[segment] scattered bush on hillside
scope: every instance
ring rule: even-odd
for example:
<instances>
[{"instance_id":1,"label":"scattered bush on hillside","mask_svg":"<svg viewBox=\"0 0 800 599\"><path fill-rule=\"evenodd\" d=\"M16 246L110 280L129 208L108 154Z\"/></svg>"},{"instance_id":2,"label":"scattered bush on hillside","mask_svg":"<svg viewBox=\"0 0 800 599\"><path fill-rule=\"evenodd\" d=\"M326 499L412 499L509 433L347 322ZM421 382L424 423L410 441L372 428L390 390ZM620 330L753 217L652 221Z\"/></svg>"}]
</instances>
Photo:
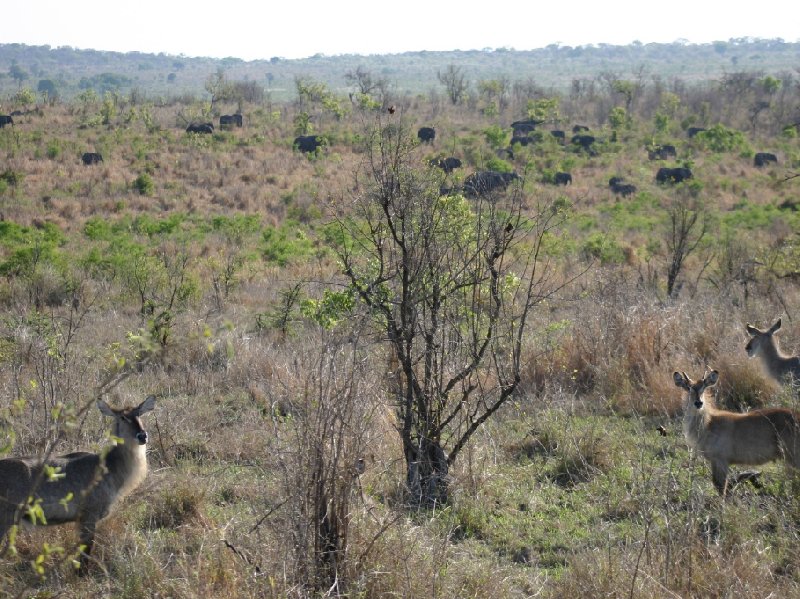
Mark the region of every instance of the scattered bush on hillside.
<instances>
[{"instance_id":1,"label":"scattered bush on hillside","mask_svg":"<svg viewBox=\"0 0 800 599\"><path fill-rule=\"evenodd\" d=\"M133 185L134 189L141 195L148 196L152 195L155 187L152 177L147 173L142 173L134 180Z\"/></svg>"},{"instance_id":2,"label":"scattered bush on hillside","mask_svg":"<svg viewBox=\"0 0 800 599\"><path fill-rule=\"evenodd\" d=\"M742 132L726 127L721 124L717 124L697 134L695 138L700 146L710 151L718 153L728 153L737 152L746 155L752 155L752 150L745 136Z\"/></svg>"}]
</instances>

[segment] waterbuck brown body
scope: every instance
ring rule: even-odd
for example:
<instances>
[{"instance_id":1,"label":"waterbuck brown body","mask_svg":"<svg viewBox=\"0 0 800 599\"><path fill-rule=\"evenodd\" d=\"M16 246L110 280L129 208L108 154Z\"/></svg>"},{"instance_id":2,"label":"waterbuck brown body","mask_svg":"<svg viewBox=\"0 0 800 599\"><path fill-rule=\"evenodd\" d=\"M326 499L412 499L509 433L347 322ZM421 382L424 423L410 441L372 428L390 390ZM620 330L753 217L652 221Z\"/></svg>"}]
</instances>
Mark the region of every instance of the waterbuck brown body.
<instances>
[{"instance_id":1,"label":"waterbuck brown body","mask_svg":"<svg viewBox=\"0 0 800 599\"><path fill-rule=\"evenodd\" d=\"M114 419L111 432L119 441L104 453L75 452L42 460L36 457L14 457L0 460L0 544L10 528L28 517L28 506L39 503L43 522L37 520L33 523L49 525L76 522L79 530L80 542L85 547L81 556L81 570L85 569L94 539L96 524L108 515L114 503L135 489L147 474L146 450L147 436L139 417L154 408L155 396L149 396L137 408L113 409L100 399L97 403L98 409L105 415ZM55 476L47 477L44 465L57 469Z\"/></svg>"},{"instance_id":2,"label":"waterbuck brown body","mask_svg":"<svg viewBox=\"0 0 800 599\"><path fill-rule=\"evenodd\" d=\"M780 317L769 329L762 330L749 324L746 325L746 330L751 337L745 348L749 357L760 357L767 371L772 377L780 382L785 382L790 377L800 380L800 357L786 355L781 350L774 335L781 327Z\"/></svg>"},{"instance_id":3,"label":"waterbuck brown body","mask_svg":"<svg viewBox=\"0 0 800 599\"><path fill-rule=\"evenodd\" d=\"M683 429L688 445L710 461L713 482L718 492L724 496L726 492L729 465L760 465L770 461L782 459L795 468L800 468L800 414L784 408L770 408L738 413L721 410L715 407L713 397L705 392L717 384L719 376L717 371L711 371L698 381L692 381L685 372L677 372L673 374L675 385L687 391L683 422Z\"/></svg>"}]
</instances>

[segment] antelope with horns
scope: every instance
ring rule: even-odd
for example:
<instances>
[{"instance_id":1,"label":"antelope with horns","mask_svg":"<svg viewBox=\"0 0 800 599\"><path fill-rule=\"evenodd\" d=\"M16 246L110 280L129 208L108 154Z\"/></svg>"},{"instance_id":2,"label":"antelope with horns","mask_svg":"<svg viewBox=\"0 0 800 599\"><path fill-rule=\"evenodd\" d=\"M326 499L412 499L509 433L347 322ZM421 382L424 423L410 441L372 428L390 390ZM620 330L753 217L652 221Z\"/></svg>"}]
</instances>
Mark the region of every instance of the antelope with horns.
<instances>
[{"instance_id":1,"label":"antelope with horns","mask_svg":"<svg viewBox=\"0 0 800 599\"><path fill-rule=\"evenodd\" d=\"M712 395L705 392L717 384L720 375L713 369L698 381L693 381L683 372L674 372L673 377L676 386L686 390L687 394L684 408L683 429L688 445L698 452L710 462L713 482L718 492L724 497L726 493L729 464L748 465L760 465L773 460L783 459L795 469L800 469L800 414L784 408L759 409L744 413L737 413L716 409Z\"/></svg>"},{"instance_id":2,"label":"antelope with horns","mask_svg":"<svg viewBox=\"0 0 800 599\"><path fill-rule=\"evenodd\" d=\"M85 571L93 544L96 524L109 514L115 502L131 492L143 481L147 472L146 452L147 434L139 417L155 407L155 397L150 395L138 407L115 409L102 400L97 400L97 406L103 415L113 418L111 432L118 442L103 453L75 452L42 460L36 457L13 457L0 460L0 544L11 527L29 515L27 505L39 503L45 521L34 523L49 525L76 522L79 530L80 543L84 546L80 561L80 572ZM48 477L44 466L56 469L56 475Z\"/></svg>"},{"instance_id":3,"label":"antelope with horns","mask_svg":"<svg viewBox=\"0 0 800 599\"><path fill-rule=\"evenodd\" d=\"M750 324L746 324L746 330L751 337L745 348L750 359L760 355L764 365L771 376L779 382L785 382L786 378L791 377L800 381L800 357L785 355L780 349L774 335L781 327L780 317L769 329L765 330L758 329Z\"/></svg>"}]
</instances>

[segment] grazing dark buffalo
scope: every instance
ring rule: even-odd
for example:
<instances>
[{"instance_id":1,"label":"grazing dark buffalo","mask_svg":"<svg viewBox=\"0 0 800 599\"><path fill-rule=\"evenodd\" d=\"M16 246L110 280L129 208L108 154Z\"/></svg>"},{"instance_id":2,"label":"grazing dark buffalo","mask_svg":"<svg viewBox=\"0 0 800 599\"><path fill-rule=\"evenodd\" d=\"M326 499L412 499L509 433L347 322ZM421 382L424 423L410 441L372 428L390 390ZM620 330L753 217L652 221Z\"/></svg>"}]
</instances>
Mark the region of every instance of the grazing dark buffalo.
<instances>
[{"instance_id":1,"label":"grazing dark buffalo","mask_svg":"<svg viewBox=\"0 0 800 599\"><path fill-rule=\"evenodd\" d=\"M430 127L423 127L418 130L418 137L422 142L429 143L433 142L435 138L436 133L434 128Z\"/></svg>"},{"instance_id":2,"label":"grazing dark buffalo","mask_svg":"<svg viewBox=\"0 0 800 599\"><path fill-rule=\"evenodd\" d=\"M698 134L706 130L705 128L699 127L689 127L687 130L687 134L689 138L692 138Z\"/></svg>"},{"instance_id":3,"label":"grazing dark buffalo","mask_svg":"<svg viewBox=\"0 0 800 599\"><path fill-rule=\"evenodd\" d=\"M312 153L317 151L317 149L325 145L325 141L323 137L315 135L307 135L305 136L299 136L295 138L293 145L294 147L304 153Z\"/></svg>"},{"instance_id":4,"label":"grazing dark buffalo","mask_svg":"<svg viewBox=\"0 0 800 599\"><path fill-rule=\"evenodd\" d=\"M212 134L214 130L214 127L212 123L190 123L185 130L190 133Z\"/></svg>"},{"instance_id":5,"label":"grazing dark buffalo","mask_svg":"<svg viewBox=\"0 0 800 599\"><path fill-rule=\"evenodd\" d=\"M572 183L572 174L565 172L556 172L554 178L554 183L557 185L562 185L566 186Z\"/></svg>"},{"instance_id":6,"label":"grazing dark buffalo","mask_svg":"<svg viewBox=\"0 0 800 599\"><path fill-rule=\"evenodd\" d=\"M220 127L231 127L235 126L241 128L243 125L243 119L241 114L234 114L232 115L221 115L219 118L219 123Z\"/></svg>"},{"instance_id":7,"label":"grazing dark buffalo","mask_svg":"<svg viewBox=\"0 0 800 599\"><path fill-rule=\"evenodd\" d=\"M608 183L610 188L616 185L624 182L624 180L622 177L614 176L610 178Z\"/></svg>"},{"instance_id":8,"label":"grazing dark buffalo","mask_svg":"<svg viewBox=\"0 0 800 599\"><path fill-rule=\"evenodd\" d=\"M648 154L649 160L666 160L670 157L676 157L677 155L676 150L674 145L661 145L648 150Z\"/></svg>"},{"instance_id":9,"label":"grazing dark buffalo","mask_svg":"<svg viewBox=\"0 0 800 599\"><path fill-rule=\"evenodd\" d=\"M0 115L0 128L2 128L6 125L9 124L13 126L14 122L12 116L8 115Z\"/></svg>"},{"instance_id":10,"label":"grazing dark buffalo","mask_svg":"<svg viewBox=\"0 0 800 599\"><path fill-rule=\"evenodd\" d=\"M519 124L511 128L514 136L524 136L531 132L535 130L535 125L526 123L524 124Z\"/></svg>"},{"instance_id":11,"label":"grazing dark buffalo","mask_svg":"<svg viewBox=\"0 0 800 599\"><path fill-rule=\"evenodd\" d=\"M82 155L82 161L84 165L98 164L103 162L103 158L100 153L92 152L87 152Z\"/></svg>"},{"instance_id":12,"label":"grazing dark buffalo","mask_svg":"<svg viewBox=\"0 0 800 599\"><path fill-rule=\"evenodd\" d=\"M612 192L619 195L625 197L633 195L637 190L636 186L632 184L627 184L623 183L615 186L611 188Z\"/></svg>"},{"instance_id":13,"label":"grazing dark buffalo","mask_svg":"<svg viewBox=\"0 0 800 599\"><path fill-rule=\"evenodd\" d=\"M590 128L584 125L577 124L573 126L572 131L573 133L588 132Z\"/></svg>"},{"instance_id":14,"label":"grazing dark buffalo","mask_svg":"<svg viewBox=\"0 0 800 599\"><path fill-rule=\"evenodd\" d=\"M583 149L587 151L592 151L592 145L596 140L595 136L588 135L574 135L571 139L571 143L579 146Z\"/></svg>"},{"instance_id":15,"label":"grazing dark buffalo","mask_svg":"<svg viewBox=\"0 0 800 599\"><path fill-rule=\"evenodd\" d=\"M773 162L777 164L777 158L775 154L771 153L762 152L760 153L756 153L754 157L754 165L757 167L762 167L767 165L768 163Z\"/></svg>"},{"instance_id":16,"label":"grazing dark buffalo","mask_svg":"<svg viewBox=\"0 0 800 599\"><path fill-rule=\"evenodd\" d=\"M510 141L510 145L518 144L522 146L526 146L535 141L531 137L524 135L517 135L515 134Z\"/></svg>"},{"instance_id":17,"label":"grazing dark buffalo","mask_svg":"<svg viewBox=\"0 0 800 599\"><path fill-rule=\"evenodd\" d=\"M679 183L693 177L690 169L683 167L667 168L669 167L661 167L656 174L656 181L660 183Z\"/></svg>"},{"instance_id":18,"label":"grazing dark buffalo","mask_svg":"<svg viewBox=\"0 0 800 599\"><path fill-rule=\"evenodd\" d=\"M531 118L515 121L511 125L511 127L514 128L518 126L532 125L534 127L543 123L545 121Z\"/></svg>"},{"instance_id":19,"label":"grazing dark buffalo","mask_svg":"<svg viewBox=\"0 0 800 599\"><path fill-rule=\"evenodd\" d=\"M534 131L535 131L537 125L540 121L530 120L524 121L517 121L511 124L512 132L512 136L524 136Z\"/></svg>"},{"instance_id":20,"label":"grazing dark buffalo","mask_svg":"<svg viewBox=\"0 0 800 599\"><path fill-rule=\"evenodd\" d=\"M551 131L550 132L551 136L557 139L560 143L564 143L565 139L565 132L562 130L553 130Z\"/></svg>"},{"instance_id":21,"label":"grazing dark buffalo","mask_svg":"<svg viewBox=\"0 0 800 599\"><path fill-rule=\"evenodd\" d=\"M616 194L621 195L624 197L630 196L636 192L636 188L634 185L625 183L623 178L614 176L609 179L609 186L612 192Z\"/></svg>"},{"instance_id":22,"label":"grazing dark buffalo","mask_svg":"<svg viewBox=\"0 0 800 599\"><path fill-rule=\"evenodd\" d=\"M511 182L520 179L516 173L505 173L494 171L479 171L467 177L464 183L464 191L467 197L476 197L488 194L496 190L504 191Z\"/></svg>"},{"instance_id":23,"label":"grazing dark buffalo","mask_svg":"<svg viewBox=\"0 0 800 599\"><path fill-rule=\"evenodd\" d=\"M537 119L526 119L513 122L511 126L514 136L523 136L535 130L535 127L545 122Z\"/></svg>"},{"instance_id":24,"label":"grazing dark buffalo","mask_svg":"<svg viewBox=\"0 0 800 599\"><path fill-rule=\"evenodd\" d=\"M453 172L453 170L462 166L462 163L460 159L453 157L448 157L446 158L442 158L432 159L430 162L431 165L442 169L447 173Z\"/></svg>"}]
</instances>

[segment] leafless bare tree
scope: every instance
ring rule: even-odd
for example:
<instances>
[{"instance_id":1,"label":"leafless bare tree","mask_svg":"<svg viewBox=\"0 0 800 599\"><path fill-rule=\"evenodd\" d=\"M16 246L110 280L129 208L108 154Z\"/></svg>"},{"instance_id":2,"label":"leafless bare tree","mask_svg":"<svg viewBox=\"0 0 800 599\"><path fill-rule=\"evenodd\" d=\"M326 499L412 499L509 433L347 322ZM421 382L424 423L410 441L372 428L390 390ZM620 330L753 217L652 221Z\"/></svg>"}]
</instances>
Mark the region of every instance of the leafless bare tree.
<instances>
[{"instance_id":1,"label":"leafless bare tree","mask_svg":"<svg viewBox=\"0 0 800 599\"><path fill-rule=\"evenodd\" d=\"M468 86L465 75L462 68L450 63L444 71L437 71L437 76L439 80L446 88L449 99L453 105L457 105L462 101L466 94Z\"/></svg>"},{"instance_id":2,"label":"leafless bare tree","mask_svg":"<svg viewBox=\"0 0 800 599\"><path fill-rule=\"evenodd\" d=\"M679 289L676 284L686 258L699 247L708 229L708 215L698 200L681 194L677 196L670 206L670 220L671 226L667 239L667 246L670 258L667 273L667 296L672 297L677 295Z\"/></svg>"},{"instance_id":3,"label":"leafless bare tree","mask_svg":"<svg viewBox=\"0 0 800 599\"><path fill-rule=\"evenodd\" d=\"M365 179L355 187L361 191L348 201L348 211L338 214L339 242L337 249L347 281L376 324L389 353L389 382L405 454L406 482L412 504L426 508L448 500L448 471L475 432L513 396L519 382L523 342L534 308L562 286L543 251L546 235L565 220L564 206L551 202L531 207L519 188L497 195L484 195L470 202L460 195L441 196L438 176L429 169L419 169L420 160L408 127L401 125L377 126L365 136L370 140L364 171Z\"/></svg>"}]
</instances>

